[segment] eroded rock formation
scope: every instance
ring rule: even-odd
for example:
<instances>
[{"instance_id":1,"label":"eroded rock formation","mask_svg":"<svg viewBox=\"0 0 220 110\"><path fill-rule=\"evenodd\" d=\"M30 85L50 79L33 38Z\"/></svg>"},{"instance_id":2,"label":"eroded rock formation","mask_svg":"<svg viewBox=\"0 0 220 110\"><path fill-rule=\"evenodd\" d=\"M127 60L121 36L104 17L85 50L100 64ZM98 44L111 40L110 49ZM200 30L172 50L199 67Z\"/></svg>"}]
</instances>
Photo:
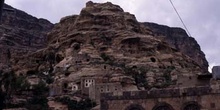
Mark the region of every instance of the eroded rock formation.
<instances>
[{"instance_id":1,"label":"eroded rock formation","mask_svg":"<svg viewBox=\"0 0 220 110\"><path fill-rule=\"evenodd\" d=\"M134 15L125 12L120 7L109 2L101 4L97 3L88 2L85 8L83 8L79 15L74 15L62 18L61 20L48 35L48 47L30 55L29 60L27 60L32 62L18 62L28 71L33 68L38 72L47 72L54 75L55 82L60 82L61 78L62 80L73 81L78 80L83 77L103 77L107 76L108 82L120 82L124 81L124 78L130 77L130 81L123 83L131 83L135 85L140 89L142 87L146 89L155 86L174 85L180 76L184 74L194 76L201 73L203 69L192 59L178 50L178 48L170 46L168 43L154 36L154 30L150 28L146 28L137 21Z\"/></svg>"},{"instance_id":2,"label":"eroded rock formation","mask_svg":"<svg viewBox=\"0 0 220 110\"><path fill-rule=\"evenodd\" d=\"M144 22L146 23L141 23L148 28L153 31L155 37L162 39L163 39L170 44L170 45L178 50L179 50L184 54L190 57L199 64L204 71L205 72L207 72L209 66L207 61L205 57L205 54L202 52L200 47L196 40L192 37L188 36L184 29L178 28L174 28L162 25L159 25L154 23L150 23Z\"/></svg>"},{"instance_id":3,"label":"eroded rock formation","mask_svg":"<svg viewBox=\"0 0 220 110\"><path fill-rule=\"evenodd\" d=\"M1 46L3 47L1 57L5 64L10 64L11 68L17 76L24 76L25 80L32 86L24 88L24 92L28 90L36 94L41 88L36 88L39 83L45 83L46 87L50 87L50 96L68 94L79 94L82 96L92 94L97 101L98 95L95 93L118 91L148 90L158 88L186 86L192 86L200 84L196 82L198 74L202 74L207 68L207 62L198 45L193 38L187 36L183 29L170 28L148 23L140 23L136 20L135 16L127 12L124 12L122 8L109 2L105 3L94 3L90 1L86 5L81 11L79 15L73 15L62 18L54 27L50 32L53 25L45 20L32 17L18 10L14 13L7 13L3 14L3 24L0 29L2 33ZM44 92L48 93L44 87L40 93ZM4 65L4 69L9 68ZM96 85L91 89L92 85ZM194 51L189 50L194 48ZM183 42L190 42L186 44ZM49 32L46 37L44 36Z\"/></svg>"}]
</instances>

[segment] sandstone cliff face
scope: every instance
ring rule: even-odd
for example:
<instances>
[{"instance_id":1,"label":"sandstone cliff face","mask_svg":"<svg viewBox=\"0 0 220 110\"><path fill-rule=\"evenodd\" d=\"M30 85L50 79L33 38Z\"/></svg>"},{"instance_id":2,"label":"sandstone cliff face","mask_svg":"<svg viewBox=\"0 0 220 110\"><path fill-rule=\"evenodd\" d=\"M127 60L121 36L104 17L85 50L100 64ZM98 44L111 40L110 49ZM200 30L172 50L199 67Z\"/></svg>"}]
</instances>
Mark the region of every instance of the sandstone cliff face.
<instances>
[{"instance_id":1,"label":"sandstone cliff face","mask_svg":"<svg viewBox=\"0 0 220 110\"><path fill-rule=\"evenodd\" d=\"M154 87L166 87L170 85L176 85L179 78L184 75L192 77L196 77L196 74L202 73L201 67L189 57L162 40L154 36L154 31L141 25L136 19L135 16L123 11L120 7L109 2L101 4L98 3L88 2L79 15L75 15L66 17L61 20L48 35L48 47L29 55L28 61L18 61L17 66L24 68L18 72L24 74L32 72L42 74L46 73L50 75L54 78L54 84L61 85L65 82L71 83L79 81L82 77L98 78L100 83L111 82L116 82L123 83L123 89L128 90L126 87L133 85L137 86L137 89L148 89Z\"/></svg>"},{"instance_id":2,"label":"sandstone cliff face","mask_svg":"<svg viewBox=\"0 0 220 110\"><path fill-rule=\"evenodd\" d=\"M30 105L26 103L33 103L26 100L28 95L33 100L44 97L46 99L44 92L48 93L45 88L51 86L50 94L60 95L79 92L84 95L88 95L88 86L84 81L88 80L90 85L93 81L97 85L107 86L115 90L115 86L120 87L116 89L121 91L144 90L148 90L156 88L177 87L185 85L190 86L196 85L197 74L201 74L208 66L203 54L195 40L187 36L184 30L177 28L171 28L150 23L139 23L136 19L134 15L123 11L120 7L109 2L105 3L98 3L88 2L79 15L73 15L62 18L54 27L50 32L50 30L54 25L43 19L38 19L18 10L14 13L3 13L3 25L0 26L0 57L1 66L1 70L14 71L19 78L23 78L23 83L28 82L31 86L24 86L20 84L18 90L10 90L19 95L13 97L11 103L25 105ZM0 77L0 85L6 84L3 77ZM7 93L8 88L2 86L2 91ZM38 83L47 85L34 88ZM6 74L6 79L12 80ZM16 101L16 99L21 99L26 101ZM40 94L33 94L39 90ZM101 92L95 90L91 92ZM9 8L13 8L12 7L5 5ZM27 91L32 93L26 94ZM77 88L78 91L73 91Z\"/></svg>"},{"instance_id":3,"label":"sandstone cliff face","mask_svg":"<svg viewBox=\"0 0 220 110\"><path fill-rule=\"evenodd\" d=\"M48 21L44 19L38 19L22 11L15 9L10 6L6 5L4 5L4 7L10 9L14 9L14 13L13 11L3 11L2 22L0 26L0 63L5 64L9 64L10 60L11 59L23 56L29 52L32 52L37 50L46 46L46 33L52 29L53 25L53 24Z\"/></svg>"},{"instance_id":4,"label":"sandstone cliff face","mask_svg":"<svg viewBox=\"0 0 220 110\"><path fill-rule=\"evenodd\" d=\"M201 50L199 45L196 40L192 37L189 37L185 31L186 30L184 30L180 28L174 28L166 26L160 25L154 23L150 23L144 22L146 23L140 23L142 24L152 31L155 37L162 39L169 43L169 45L170 45L178 50L179 50L184 54L190 57L199 64L204 71L205 72L207 72L208 68L208 63L205 57L205 55Z\"/></svg>"}]
</instances>

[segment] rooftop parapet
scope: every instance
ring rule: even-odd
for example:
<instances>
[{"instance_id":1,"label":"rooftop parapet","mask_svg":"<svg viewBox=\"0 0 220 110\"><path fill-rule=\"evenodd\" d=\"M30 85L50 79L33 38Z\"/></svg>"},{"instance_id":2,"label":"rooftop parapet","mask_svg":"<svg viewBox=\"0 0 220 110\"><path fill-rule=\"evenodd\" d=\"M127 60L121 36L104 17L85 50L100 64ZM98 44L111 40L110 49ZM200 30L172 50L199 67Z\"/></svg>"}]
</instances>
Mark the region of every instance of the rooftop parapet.
<instances>
[{"instance_id":1,"label":"rooftop parapet","mask_svg":"<svg viewBox=\"0 0 220 110\"><path fill-rule=\"evenodd\" d=\"M114 93L102 93L101 95L101 99L114 100L131 99L141 99L158 98L172 97L176 97L193 96L197 96L204 95L212 93L212 89L208 86L202 86L198 87L182 88L175 88L163 89L159 89L147 91L126 91L121 94L123 95L118 95L116 96L112 94Z\"/></svg>"}]
</instances>

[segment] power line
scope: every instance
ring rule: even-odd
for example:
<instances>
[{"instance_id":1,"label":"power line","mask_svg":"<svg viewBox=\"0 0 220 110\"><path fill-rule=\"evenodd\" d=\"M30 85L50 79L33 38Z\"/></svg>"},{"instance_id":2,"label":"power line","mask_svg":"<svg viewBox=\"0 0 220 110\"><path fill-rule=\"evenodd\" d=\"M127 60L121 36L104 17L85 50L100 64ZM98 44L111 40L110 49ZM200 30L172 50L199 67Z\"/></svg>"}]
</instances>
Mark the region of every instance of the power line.
<instances>
[{"instance_id":1,"label":"power line","mask_svg":"<svg viewBox=\"0 0 220 110\"><path fill-rule=\"evenodd\" d=\"M178 16L184 27L189 35L190 37L191 35L188 29L182 19L180 15L174 5L172 1L173 0L169 0L171 4Z\"/></svg>"}]
</instances>

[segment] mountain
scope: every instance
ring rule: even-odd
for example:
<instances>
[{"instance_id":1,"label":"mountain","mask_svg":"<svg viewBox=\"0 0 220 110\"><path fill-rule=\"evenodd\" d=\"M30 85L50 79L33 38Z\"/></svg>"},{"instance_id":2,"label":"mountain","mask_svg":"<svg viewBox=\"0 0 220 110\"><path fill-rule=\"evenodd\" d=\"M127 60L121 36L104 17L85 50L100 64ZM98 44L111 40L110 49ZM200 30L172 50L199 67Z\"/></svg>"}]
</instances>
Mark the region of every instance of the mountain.
<instances>
[{"instance_id":1,"label":"mountain","mask_svg":"<svg viewBox=\"0 0 220 110\"><path fill-rule=\"evenodd\" d=\"M20 57L30 52L33 52L37 50L46 46L46 33L50 31L53 27L53 24L51 23L47 20L43 19L39 19L28 14L20 10L18 10L10 6L5 4L4 7L14 11L3 11L2 19L2 23L0 26L0 61L1 65L6 65L10 64L10 60L14 58Z\"/></svg>"},{"instance_id":2,"label":"mountain","mask_svg":"<svg viewBox=\"0 0 220 110\"><path fill-rule=\"evenodd\" d=\"M70 81L76 81L83 77L98 77L103 78L104 76L108 76L108 82L122 82L123 78L129 78L130 79L127 83L133 82L138 88L142 87L146 88L163 85L163 83L167 83L163 76L168 75L170 82L175 85L178 79L178 75L189 74L196 76L196 74L203 73L203 68L195 61L185 54L178 48L174 47L162 39L154 36L157 34L153 28L147 28L137 21L134 15L123 11L120 7L109 2L101 4L97 3L88 2L85 8L83 8L79 15L68 16L61 19L60 23L56 24L53 30L48 35L48 44L47 48L42 49L30 55L27 62L19 63L16 65L22 65L24 69L23 74L28 73L28 71L35 71L35 73L47 72L55 77L61 77L55 80L56 84L61 83L65 80ZM143 82L137 81L135 74L141 74ZM149 82L148 85L141 84L144 82ZM68 73L68 77L64 75L64 73ZM179 34L177 30L175 34ZM158 81L162 78L162 82ZM182 36L181 32L179 36Z\"/></svg>"},{"instance_id":3,"label":"mountain","mask_svg":"<svg viewBox=\"0 0 220 110\"><path fill-rule=\"evenodd\" d=\"M2 18L2 23L0 26L0 87L1 85L0 92L0 109L5 108L6 106L10 108L11 107L15 108L22 105L19 105L20 101L17 101L18 98L11 96L13 95L21 92L22 87L27 87L25 79L25 77L21 76L20 77L15 75L14 72L15 71L19 70L19 67L15 70L16 65L12 65L17 62L19 61L14 59L16 59L23 60L20 58L26 59L24 56L29 53L34 52L39 49L44 48L46 47L47 43L47 39L46 34L52 29L54 25L47 20L45 19L39 19L28 14L22 11L5 4L4 7L8 9L10 11L3 11ZM26 101L28 96L24 95Z\"/></svg>"},{"instance_id":4,"label":"mountain","mask_svg":"<svg viewBox=\"0 0 220 110\"><path fill-rule=\"evenodd\" d=\"M1 42L2 48L1 56L3 64L7 64L10 68L3 66L6 71L0 78L2 87L1 94L13 95L9 102L12 106L30 108L37 107L36 109L48 108L47 102L53 102L52 107L56 101L68 101L77 105L77 102L71 102L74 97L81 102L77 107L85 101L91 105L95 105L89 100L85 100L85 96L90 98L91 94L96 97L95 93L114 91L120 91L149 90L159 88L186 86L193 86L198 85L197 76L207 71L207 62L202 51L196 41L192 38L187 36L184 30L177 28L172 28L151 23L140 23L136 20L135 16L127 12L124 12L122 8L109 2L105 3L94 3L90 1L86 3L86 7L82 9L79 15L72 15L62 18L59 23L52 25L49 21L42 19L38 19L18 10L14 13L3 13L3 25L1 25L2 38ZM102 89L106 87L110 87L115 89ZM71 96L70 98L62 97L65 96ZM98 87L95 89L89 89L93 87Z\"/></svg>"}]
</instances>

